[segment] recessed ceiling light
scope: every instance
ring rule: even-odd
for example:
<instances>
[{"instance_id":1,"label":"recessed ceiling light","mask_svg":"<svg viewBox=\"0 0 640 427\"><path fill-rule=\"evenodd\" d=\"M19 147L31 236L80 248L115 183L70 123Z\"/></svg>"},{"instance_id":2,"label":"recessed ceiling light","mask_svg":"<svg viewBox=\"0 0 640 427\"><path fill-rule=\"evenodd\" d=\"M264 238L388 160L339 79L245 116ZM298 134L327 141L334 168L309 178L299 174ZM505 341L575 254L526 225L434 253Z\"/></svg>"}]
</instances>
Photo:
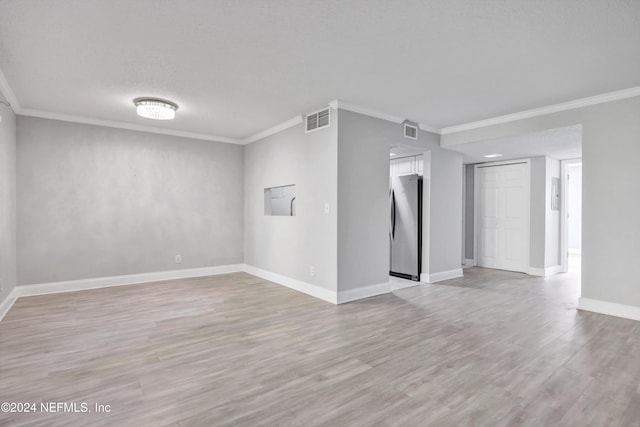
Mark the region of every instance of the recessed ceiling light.
<instances>
[{"instance_id":1,"label":"recessed ceiling light","mask_svg":"<svg viewBox=\"0 0 640 427\"><path fill-rule=\"evenodd\" d=\"M157 120L171 120L175 118L175 115L178 108L178 105L170 101L156 98L136 98L133 102L136 107L138 115L142 117Z\"/></svg>"},{"instance_id":2,"label":"recessed ceiling light","mask_svg":"<svg viewBox=\"0 0 640 427\"><path fill-rule=\"evenodd\" d=\"M390 153L390 157L396 156L398 154L392 153Z\"/></svg>"},{"instance_id":3,"label":"recessed ceiling light","mask_svg":"<svg viewBox=\"0 0 640 427\"><path fill-rule=\"evenodd\" d=\"M503 154L495 153L491 153L493 154L484 155L485 158L492 158L501 157L502 155Z\"/></svg>"}]
</instances>

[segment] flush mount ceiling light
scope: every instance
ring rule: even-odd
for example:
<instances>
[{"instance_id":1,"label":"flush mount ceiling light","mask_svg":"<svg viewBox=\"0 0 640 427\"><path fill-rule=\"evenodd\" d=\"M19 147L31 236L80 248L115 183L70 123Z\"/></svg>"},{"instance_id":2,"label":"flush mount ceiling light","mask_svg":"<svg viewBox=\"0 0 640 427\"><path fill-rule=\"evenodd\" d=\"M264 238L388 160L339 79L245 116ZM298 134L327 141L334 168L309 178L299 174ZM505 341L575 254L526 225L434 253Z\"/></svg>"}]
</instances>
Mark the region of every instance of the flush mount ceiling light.
<instances>
[{"instance_id":1,"label":"flush mount ceiling light","mask_svg":"<svg viewBox=\"0 0 640 427\"><path fill-rule=\"evenodd\" d=\"M171 120L175 118L175 115L178 108L178 105L170 101L157 98L148 98L137 98L133 101L139 116L156 120Z\"/></svg>"},{"instance_id":2,"label":"flush mount ceiling light","mask_svg":"<svg viewBox=\"0 0 640 427\"><path fill-rule=\"evenodd\" d=\"M485 158L493 158L500 157L503 155L498 153L494 153L492 154L484 155Z\"/></svg>"}]
</instances>

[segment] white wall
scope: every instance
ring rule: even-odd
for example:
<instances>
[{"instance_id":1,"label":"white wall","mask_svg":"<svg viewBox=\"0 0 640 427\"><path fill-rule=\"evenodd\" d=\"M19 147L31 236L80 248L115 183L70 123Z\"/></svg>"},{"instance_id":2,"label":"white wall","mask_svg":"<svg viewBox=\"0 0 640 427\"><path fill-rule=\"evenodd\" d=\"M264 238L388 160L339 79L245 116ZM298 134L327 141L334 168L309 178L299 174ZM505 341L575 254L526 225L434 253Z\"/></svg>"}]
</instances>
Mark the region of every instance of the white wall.
<instances>
[{"instance_id":1,"label":"white wall","mask_svg":"<svg viewBox=\"0 0 640 427\"><path fill-rule=\"evenodd\" d=\"M0 115L2 119L0 126L0 285L2 289L0 293L0 305L16 285L16 162L16 116L8 106L0 103Z\"/></svg>"},{"instance_id":2,"label":"white wall","mask_svg":"<svg viewBox=\"0 0 640 427\"><path fill-rule=\"evenodd\" d=\"M577 253L581 252L582 243L581 239L582 219L582 165L568 166L569 178L567 199L569 216L568 221L568 248L570 252Z\"/></svg>"},{"instance_id":3,"label":"white wall","mask_svg":"<svg viewBox=\"0 0 640 427\"><path fill-rule=\"evenodd\" d=\"M244 176L245 260L246 264L335 292L337 291L337 165L338 161L337 144L337 133L338 119L335 110L331 110L331 127L305 134L303 123L245 146L244 152L245 172ZM296 216L264 216L264 188L296 184ZM315 276L310 276L310 266L315 266ZM329 204L329 214L324 213L325 203Z\"/></svg>"},{"instance_id":4,"label":"white wall","mask_svg":"<svg viewBox=\"0 0 640 427\"><path fill-rule=\"evenodd\" d=\"M338 164L338 190L339 200L338 223L338 281L340 290L349 290L388 282L389 262L389 242L388 238L389 204L388 194L389 178L389 148L393 145L409 144L426 152L424 162L424 181L425 193L423 223L423 273L431 274L460 269L461 256L462 192L462 156L458 153L442 149L439 145L439 135L420 130L417 142L403 137L403 125L339 109Z\"/></svg>"},{"instance_id":5,"label":"white wall","mask_svg":"<svg viewBox=\"0 0 640 427\"><path fill-rule=\"evenodd\" d=\"M18 284L30 284L243 263L243 146L234 145L111 128L19 116L18 122L17 178L18 176ZM175 264L175 254L182 255L182 264Z\"/></svg>"},{"instance_id":6,"label":"white wall","mask_svg":"<svg viewBox=\"0 0 640 427\"><path fill-rule=\"evenodd\" d=\"M640 265L637 261L640 257L640 229L637 225L637 219L640 215L640 198L634 196L640 193L640 170L636 164L640 154L640 97L626 99L470 130L441 136L443 147L488 139L505 137L559 127L582 124L583 199L582 294L584 298L640 307Z\"/></svg>"}]
</instances>

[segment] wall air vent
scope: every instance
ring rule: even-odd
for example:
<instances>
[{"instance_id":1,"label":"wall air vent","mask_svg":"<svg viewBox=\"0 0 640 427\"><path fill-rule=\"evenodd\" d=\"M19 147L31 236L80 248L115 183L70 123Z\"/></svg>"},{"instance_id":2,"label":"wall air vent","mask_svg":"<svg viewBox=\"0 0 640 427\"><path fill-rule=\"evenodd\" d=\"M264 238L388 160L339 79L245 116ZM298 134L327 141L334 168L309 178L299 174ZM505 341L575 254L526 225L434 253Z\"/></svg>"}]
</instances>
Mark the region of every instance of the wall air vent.
<instances>
[{"instance_id":1,"label":"wall air vent","mask_svg":"<svg viewBox=\"0 0 640 427\"><path fill-rule=\"evenodd\" d=\"M326 127L330 126L330 107L325 108L325 109L306 115L306 133L310 132Z\"/></svg>"},{"instance_id":2,"label":"wall air vent","mask_svg":"<svg viewBox=\"0 0 640 427\"><path fill-rule=\"evenodd\" d=\"M405 123L404 126L404 137L415 140L417 140L418 130L417 126L415 126Z\"/></svg>"}]
</instances>

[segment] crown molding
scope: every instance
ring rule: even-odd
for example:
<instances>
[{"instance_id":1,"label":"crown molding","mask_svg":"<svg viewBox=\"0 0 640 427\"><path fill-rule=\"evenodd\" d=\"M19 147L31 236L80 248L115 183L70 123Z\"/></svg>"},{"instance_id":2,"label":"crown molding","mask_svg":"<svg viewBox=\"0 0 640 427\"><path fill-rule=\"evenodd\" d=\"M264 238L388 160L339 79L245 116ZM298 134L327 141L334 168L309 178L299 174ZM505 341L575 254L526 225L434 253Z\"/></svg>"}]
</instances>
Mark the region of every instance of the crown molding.
<instances>
[{"instance_id":1,"label":"crown molding","mask_svg":"<svg viewBox=\"0 0 640 427\"><path fill-rule=\"evenodd\" d=\"M425 124L419 123L419 128L424 131L440 135L441 133L441 129L439 128L433 127Z\"/></svg>"},{"instance_id":2,"label":"crown molding","mask_svg":"<svg viewBox=\"0 0 640 427\"><path fill-rule=\"evenodd\" d=\"M9 104L11 109L13 110L15 114L19 114L21 109L20 104L5 76L0 68L0 92Z\"/></svg>"},{"instance_id":3,"label":"crown molding","mask_svg":"<svg viewBox=\"0 0 640 427\"><path fill-rule=\"evenodd\" d=\"M408 119L367 108L359 105L347 103L339 100L335 100L328 104L333 108L336 109L338 108L349 111L391 122L399 124L408 120ZM421 123L417 123L420 129L424 131L433 133L440 134L440 129L432 126Z\"/></svg>"},{"instance_id":4,"label":"crown molding","mask_svg":"<svg viewBox=\"0 0 640 427\"><path fill-rule=\"evenodd\" d=\"M277 133L294 126L303 122L303 115L297 115L295 117L265 130L252 135L239 141L239 143L246 145Z\"/></svg>"},{"instance_id":5,"label":"crown molding","mask_svg":"<svg viewBox=\"0 0 640 427\"><path fill-rule=\"evenodd\" d=\"M636 96L640 96L640 86L579 99L562 103L505 115L483 120L442 128L441 133L442 135L455 133L509 122L544 115L585 107L608 102L620 100Z\"/></svg>"},{"instance_id":6,"label":"crown molding","mask_svg":"<svg viewBox=\"0 0 640 427\"><path fill-rule=\"evenodd\" d=\"M132 123L95 118L83 116L52 112L34 109L23 109L2 70L0 68L0 91L9 103L15 114L25 116L57 120L85 124L137 131L202 140L234 144L243 144L242 140L238 139L171 129L167 129L153 126L141 125Z\"/></svg>"},{"instance_id":7,"label":"crown molding","mask_svg":"<svg viewBox=\"0 0 640 427\"><path fill-rule=\"evenodd\" d=\"M236 139L216 136L185 131L169 129L123 122L59 113L55 113L46 111L31 109L23 109L18 114L25 116L64 121L85 124L109 127L114 128L137 131L202 140L226 143L235 144L243 144L240 140Z\"/></svg>"},{"instance_id":8,"label":"crown molding","mask_svg":"<svg viewBox=\"0 0 640 427\"><path fill-rule=\"evenodd\" d=\"M15 114L20 115L94 125L203 140L245 145L274 134L303 122L303 115L298 115L284 122L245 138L231 138L191 132L96 118L52 112L34 109L23 109L1 68L0 71L0 92L10 105ZM640 86L607 93L566 102L505 115L478 121L441 128L437 128L423 123L418 123L420 130L441 135L450 134L509 122L614 101L640 96ZM346 103L336 98L327 105L334 109L341 109L396 123L403 123L407 119L389 114L354 104Z\"/></svg>"},{"instance_id":9,"label":"crown molding","mask_svg":"<svg viewBox=\"0 0 640 427\"><path fill-rule=\"evenodd\" d=\"M396 116L382 112L378 111L354 104L347 103L340 100L333 100L329 105L333 108L337 108L365 115L383 120L388 121L395 123L403 123L406 119L402 117Z\"/></svg>"}]
</instances>

